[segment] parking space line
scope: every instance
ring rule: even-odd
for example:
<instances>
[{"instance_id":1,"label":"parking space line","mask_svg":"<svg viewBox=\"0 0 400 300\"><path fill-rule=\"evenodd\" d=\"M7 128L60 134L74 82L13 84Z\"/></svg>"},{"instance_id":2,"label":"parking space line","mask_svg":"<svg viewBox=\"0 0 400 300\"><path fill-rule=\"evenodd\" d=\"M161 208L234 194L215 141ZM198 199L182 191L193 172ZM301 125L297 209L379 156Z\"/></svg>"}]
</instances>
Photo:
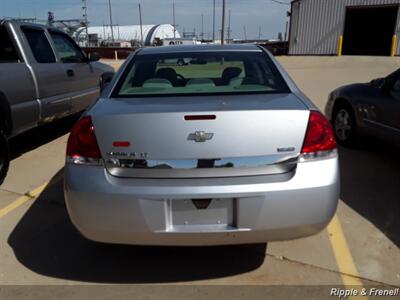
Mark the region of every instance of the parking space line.
<instances>
[{"instance_id":1,"label":"parking space line","mask_svg":"<svg viewBox=\"0 0 400 300\"><path fill-rule=\"evenodd\" d=\"M361 289L363 285L362 282L359 278L359 274L357 269L352 255L348 244L344 235L343 229L339 219L336 213L329 225L328 224L327 230L329 238L336 260L339 270L342 275L342 280L344 285L349 287L352 286L359 286Z\"/></svg>"},{"instance_id":2,"label":"parking space line","mask_svg":"<svg viewBox=\"0 0 400 300\"><path fill-rule=\"evenodd\" d=\"M0 218L3 217L17 208L30 200L34 199L36 197L45 189L48 184L49 183L45 183L29 192L25 193L25 195L21 197L20 197L5 207L1 209L0 210Z\"/></svg>"}]
</instances>

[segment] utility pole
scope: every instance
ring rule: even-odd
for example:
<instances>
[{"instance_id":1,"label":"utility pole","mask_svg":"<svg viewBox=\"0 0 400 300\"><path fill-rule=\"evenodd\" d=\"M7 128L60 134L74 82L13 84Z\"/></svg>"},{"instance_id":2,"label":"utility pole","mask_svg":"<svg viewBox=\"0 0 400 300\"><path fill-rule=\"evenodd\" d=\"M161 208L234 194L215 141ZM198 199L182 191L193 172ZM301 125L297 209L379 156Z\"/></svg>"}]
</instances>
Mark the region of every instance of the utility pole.
<instances>
[{"instance_id":1,"label":"utility pole","mask_svg":"<svg viewBox=\"0 0 400 300\"><path fill-rule=\"evenodd\" d=\"M141 40L141 44L142 48L144 46L143 41L143 32L142 17L141 9L141 5L140 3L138 4L139 8L139 16L140 24Z\"/></svg>"},{"instance_id":2,"label":"utility pole","mask_svg":"<svg viewBox=\"0 0 400 300\"><path fill-rule=\"evenodd\" d=\"M288 33L289 23L287 20L286 22L285 35L284 40L287 41L288 39Z\"/></svg>"},{"instance_id":3,"label":"utility pole","mask_svg":"<svg viewBox=\"0 0 400 300\"><path fill-rule=\"evenodd\" d=\"M285 35L285 41L288 41L289 36L288 38L289 22L290 21L291 23L291 13L292 12L288 11L287 10L286 15L288 19L286 22Z\"/></svg>"},{"instance_id":4,"label":"utility pole","mask_svg":"<svg viewBox=\"0 0 400 300\"><path fill-rule=\"evenodd\" d=\"M201 14L201 33L200 35L202 40L204 40L204 14Z\"/></svg>"},{"instance_id":5,"label":"utility pole","mask_svg":"<svg viewBox=\"0 0 400 300\"><path fill-rule=\"evenodd\" d=\"M247 40L247 35L246 30L246 26L243 26L244 38L246 42Z\"/></svg>"},{"instance_id":6,"label":"utility pole","mask_svg":"<svg viewBox=\"0 0 400 300\"><path fill-rule=\"evenodd\" d=\"M86 42L86 46L89 46L89 41L88 24L87 9L87 5L86 0L82 0L82 5L83 15L82 15L84 20L85 26L86 37L87 41Z\"/></svg>"},{"instance_id":7,"label":"utility pole","mask_svg":"<svg viewBox=\"0 0 400 300\"><path fill-rule=\"evenodd\" d=\"M173 36L175 40L176 37L176 28L175 13L175 2L173 2Z\"/></svg>"},{"instance_id":8,"label":"utility pole","mask_svg":"<svg viewBox=\"0 0 400 300\"><path fill-rule=\"evenodd\" d=\"M54 18L54 13L52 12L48 12L48 26L51 27L53 26Z\"/></svg>"},{"instance_id":9,"label":"utility pole","mask_svg":"<svg viewBox=\"0 0 400 300\"><path fill-rule=\"evenodd\" d=\"M258 40L261 40L261 26L259 26L259 29Z\"/></svg>"},{"instance_id":10,"label":"utility pole","mask_svg":"<svg viewBox=\"0 0 400 300\"><path fill-rule=\"evenodd\" d=\"M226 5L226 0L223 0L222 13L222 21L221 38L221 45L224 45L225 33L225 21Z\"/></svg>"},{"instance_id":11,"label":"utility pole","mask_svg":"<svg viewBox=\"0 0 400 300\"><path fill-rule=\"evenodd\" d=\"M111 34L112 41L114 41L113 23L112 19L112 15L111 0L108 1L109 7L109 16L110 20Z\"/></svg>"},{"instance_id":12,"label":"utility pole","mask_svg":"<svg viewBox=\"0 0 400 300\"><path fill-rule=\"evenodd\" d=\"M215 4L216 6L215 0L213 0L213 30L212 37L214 43L215 40Z\"/></svg>"},{"instance_id":13,"label":"utility pole","mask_svg":"<svg viewBox=\"0 0 400 300\"><path fill-rule=\"evenodd\" d=\"M229 9L228 25L227 34L228 34L227 41L228 45L230 43L231 33L231 10Z\"/></svg>"}]
</instances>

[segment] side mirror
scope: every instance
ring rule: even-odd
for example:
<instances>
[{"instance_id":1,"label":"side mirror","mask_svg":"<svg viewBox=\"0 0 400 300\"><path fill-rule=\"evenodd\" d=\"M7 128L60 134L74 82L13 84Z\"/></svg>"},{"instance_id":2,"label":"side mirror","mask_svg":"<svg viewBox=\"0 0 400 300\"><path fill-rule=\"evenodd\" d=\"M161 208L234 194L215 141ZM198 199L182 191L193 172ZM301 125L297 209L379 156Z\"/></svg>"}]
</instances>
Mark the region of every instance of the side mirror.
<instances>
[{"instance_id":1,"label":"side mirror","mask_svg":"<svg viewBox=\"0 0 400 300\"><path fill-rule=\"evenodd\" d=\"M396 94L400 93L400 80L397 80L394 84L392 88L392 92L396 93Z\"/></svg>"},{"instance_id":2,"label":"side mirror","mask_svg":"<svg viewBox=\"0 0 400 300\"><path fill-rule=\"evenodd\" d=\"M112 80L115 74L114 72L106 72L102 74L100 78L100 94L105 89Z\"/></svg>"},{"instance_id":3,"label":"side mirror","mask_svg":"<svg viewBox=\"0 0 400 300\"><path fill-rule=\"evenodd\" d=\"M372 80L370 84L374 87L379 89L383 89L385 87L386 83L386 82L385 78L379 78Z\"/></svg>"},{"instance_id":4,"label":"side mirror","mask_svg":"<svg viewBox=\"0 0 400 300\"><path fill-rule=\"evenodd\" d=\"M101 57L100 56L97 52L89 52L88 57L88 61L90 62L99 61Z\"/></svg>"}]
</instances>

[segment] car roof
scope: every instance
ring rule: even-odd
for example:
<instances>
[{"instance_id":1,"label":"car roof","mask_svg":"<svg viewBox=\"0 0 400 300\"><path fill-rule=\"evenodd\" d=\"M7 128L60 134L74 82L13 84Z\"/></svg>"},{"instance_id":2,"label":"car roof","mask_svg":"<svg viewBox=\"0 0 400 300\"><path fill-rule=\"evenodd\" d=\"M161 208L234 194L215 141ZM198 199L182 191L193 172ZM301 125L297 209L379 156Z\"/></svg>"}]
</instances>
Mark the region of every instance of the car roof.
<instances>
[{"instance_id":1,"label":"car roof","mask_svg":"<svg viewBox=\"0 0 400 300\"><path fill-rule=\"evenodd\" d=\"M171 46L149 47L143 48L137 53L138 55L157 54L179 53L184 52L200 52L229 51L234 51L241 52L245 51L260 52L262 51L258 46L253 44L227 45L202 44L204 45L183 45Z\"/></svg>"},{"instance_id":2,"label":"car roof","mask_svg":"<svg viewBox=\"0 0 400 300\"><path fill-rule=\"evenodd\" d=\"M44 29L48 27L48 26L42 24L30 22L25 22L17 20L2 20L6 23L13 24L20 26L24 26L39 27Z\"/></svg>"},{"instance_id":3,"label":"car roof","mask_svg":"<svg viewBox=\"0 0 400 300\"><path fill-rule=\"evenodd\" d=\"M57 28L47 26L47 25L37 23L29 22L24 22L16 20L4 20L6 24L7 23L12 24L17 26L34 28L39 29L46 30L46 29L59 32L61 33L65 33L65 32Z\"/></svg>"}]
</instances>

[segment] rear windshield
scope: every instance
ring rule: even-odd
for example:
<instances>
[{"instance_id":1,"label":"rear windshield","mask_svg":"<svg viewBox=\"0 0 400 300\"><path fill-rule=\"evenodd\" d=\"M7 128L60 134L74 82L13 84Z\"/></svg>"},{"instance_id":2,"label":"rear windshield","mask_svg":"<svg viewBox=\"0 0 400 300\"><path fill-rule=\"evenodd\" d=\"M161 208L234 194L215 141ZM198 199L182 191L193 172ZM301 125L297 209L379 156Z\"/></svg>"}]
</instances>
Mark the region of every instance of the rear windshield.
<instances>
[{"instance_id":1,"label":"rear windshield","mask_svg":"<svg viewBox=\"0 0 400 300\"><path fill-rule=\"evenodd\" d=\"M162 96L183 95L216 94L268 93L279 93L288 92L288 87L271 59L264 52L201 52L199 53L182 53L151 55L137 55L125 71L115 91L113 96L120 97Z\"/></svg>"}]
</instances>

